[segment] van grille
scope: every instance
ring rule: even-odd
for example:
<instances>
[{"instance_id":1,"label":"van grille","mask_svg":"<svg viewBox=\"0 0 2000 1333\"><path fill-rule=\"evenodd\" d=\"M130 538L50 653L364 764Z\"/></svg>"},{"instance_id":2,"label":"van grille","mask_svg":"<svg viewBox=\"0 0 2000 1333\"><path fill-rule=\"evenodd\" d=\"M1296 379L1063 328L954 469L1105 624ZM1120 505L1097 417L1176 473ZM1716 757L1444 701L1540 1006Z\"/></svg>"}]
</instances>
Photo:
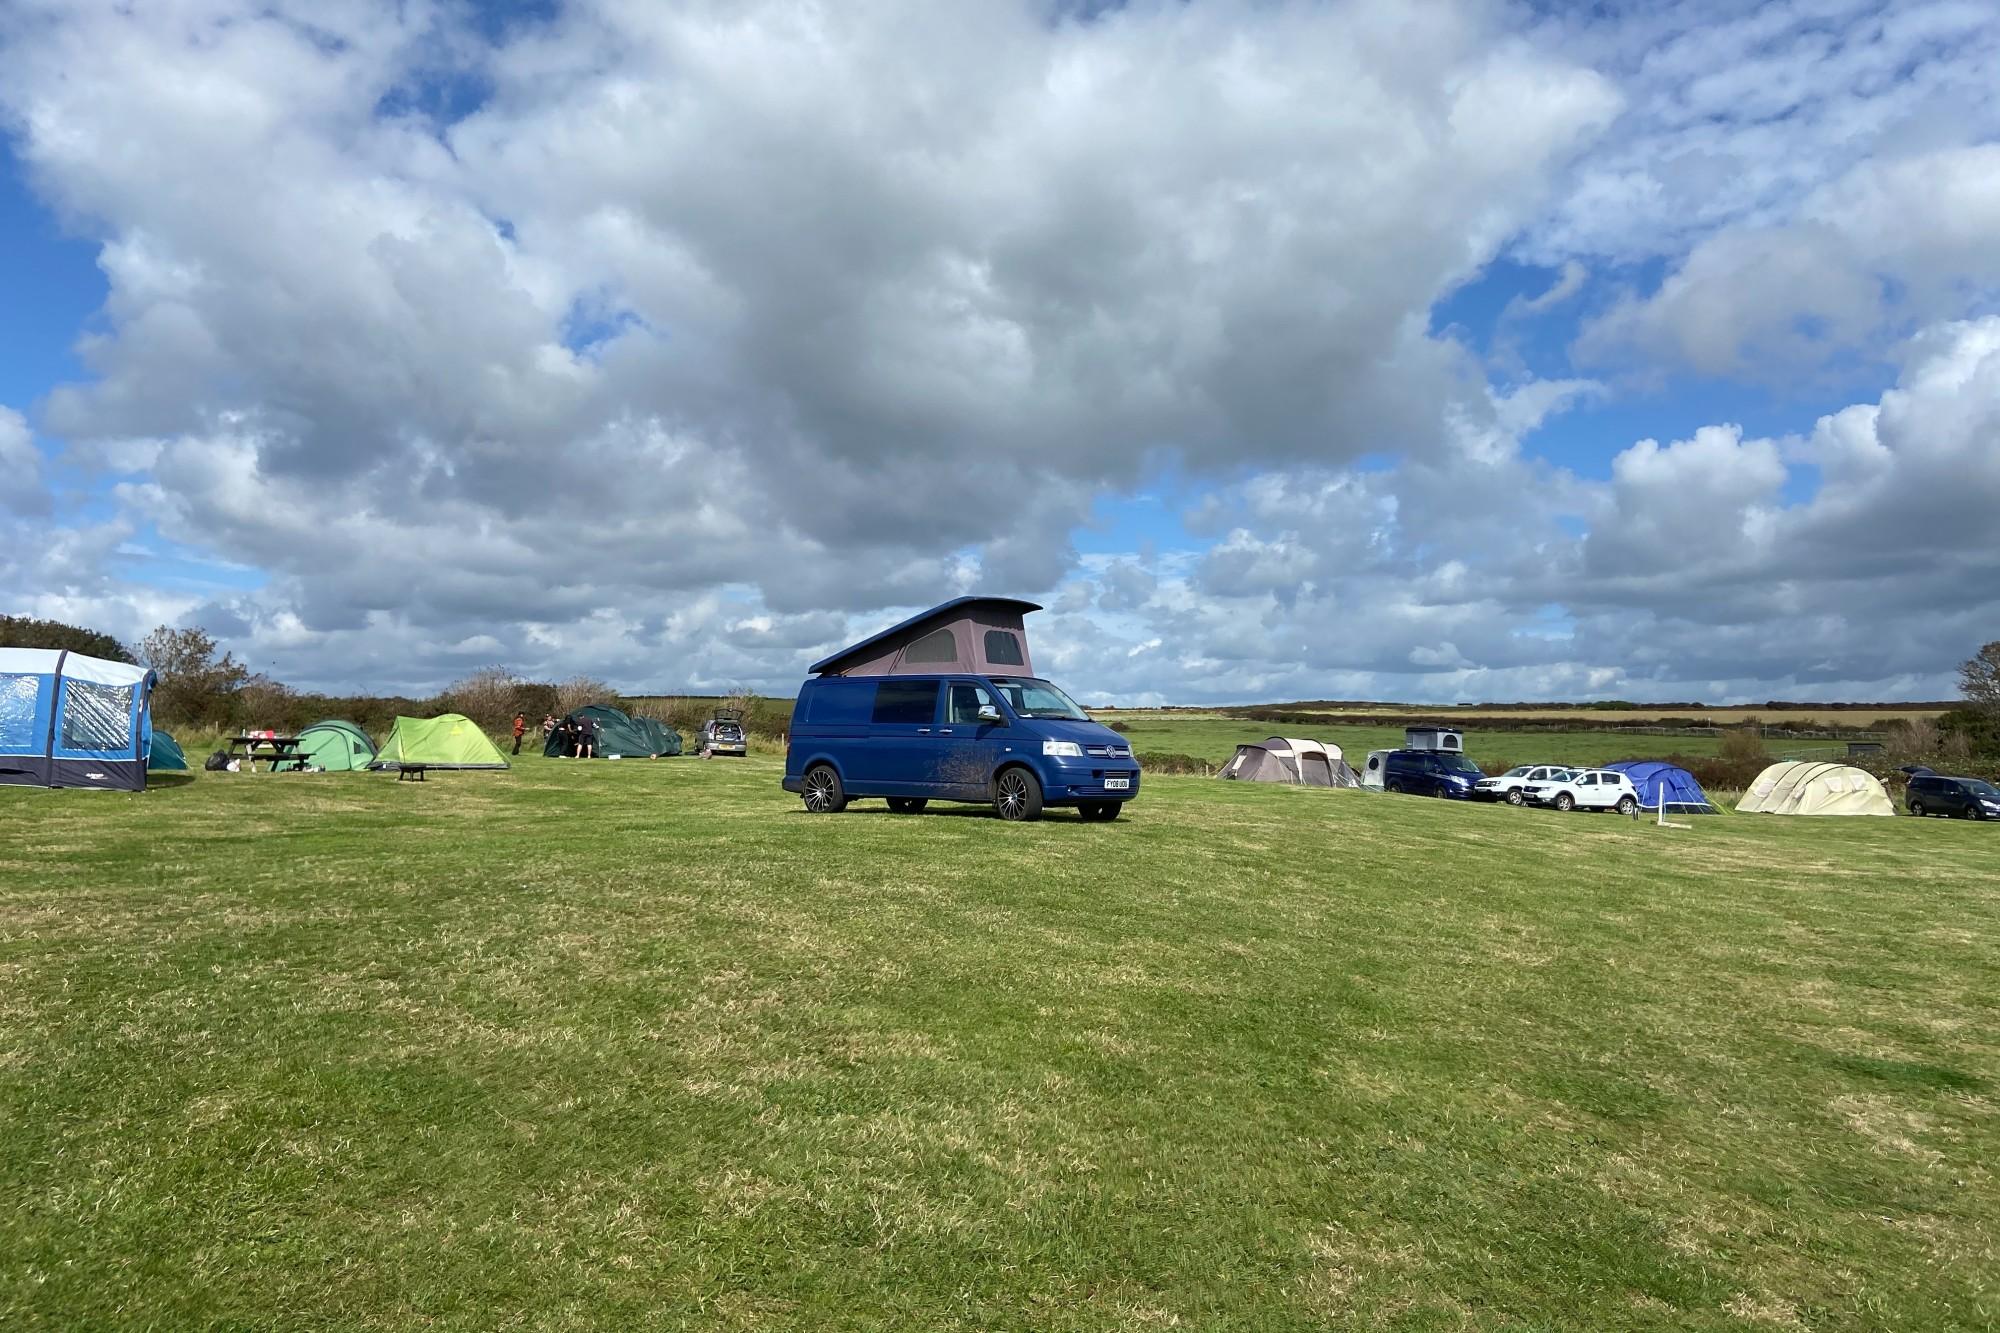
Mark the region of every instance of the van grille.
<instances>
[{"instance_id":1,"label":"van grille","mask_svg":"<svg viewBox=\"0 0 2000 1333\"><path fill-rule=\"evenodd\" d=\"M1092 745L1085 747L1085 753L1090 757L1129 758L1133 754L1128 745Z\"/></svg>"}]
</instances>

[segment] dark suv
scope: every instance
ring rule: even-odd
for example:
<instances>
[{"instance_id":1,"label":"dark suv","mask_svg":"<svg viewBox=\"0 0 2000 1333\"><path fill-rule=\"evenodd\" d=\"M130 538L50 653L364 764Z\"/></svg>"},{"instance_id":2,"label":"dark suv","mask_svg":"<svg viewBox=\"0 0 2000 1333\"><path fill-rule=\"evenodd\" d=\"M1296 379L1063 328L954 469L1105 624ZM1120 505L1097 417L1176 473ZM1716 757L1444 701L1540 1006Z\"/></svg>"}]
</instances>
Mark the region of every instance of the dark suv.
<instances>
[{"instance_id":1,"label":"dark suv","mask_svg":"<svg viewBox=\"0 0 2000 1333\"><path fill-rule=\"evenodd\" d=\"M2000 792L1992 784L1976 779L1925 774L1911 776L1906 795L1906 803L1910 814L1920 817L1931 814L1990 820L2000 819Z\"/></svg>"}]
</instances>

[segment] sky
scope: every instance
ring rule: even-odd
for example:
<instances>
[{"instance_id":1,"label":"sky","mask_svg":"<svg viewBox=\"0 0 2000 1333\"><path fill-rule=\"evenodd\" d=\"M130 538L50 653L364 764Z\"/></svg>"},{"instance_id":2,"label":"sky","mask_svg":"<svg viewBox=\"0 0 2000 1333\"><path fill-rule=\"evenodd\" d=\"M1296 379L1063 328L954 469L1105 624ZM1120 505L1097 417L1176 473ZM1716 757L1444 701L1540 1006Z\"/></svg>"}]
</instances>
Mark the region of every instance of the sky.
<instances>
[{"instance_id":1,"label":"sky","mask_svg":"<svg viewBox=\"0 0 2000 1333\"><path fill-rule=\"evenodd\" d=\"M0 14L0 611L76 622L135 641L156 625L202 625L248 665L303 689L419 694L488 664L549 680L586 673L630 692L794 691L808 662L926 606L969 592L1029 598L1036 667L1088 702L1948 699L1958 663L2000 632L2000 10L1986 0L1562 3L1551 0L513 0L9 0Z\"/></svg>"}]
</instances>

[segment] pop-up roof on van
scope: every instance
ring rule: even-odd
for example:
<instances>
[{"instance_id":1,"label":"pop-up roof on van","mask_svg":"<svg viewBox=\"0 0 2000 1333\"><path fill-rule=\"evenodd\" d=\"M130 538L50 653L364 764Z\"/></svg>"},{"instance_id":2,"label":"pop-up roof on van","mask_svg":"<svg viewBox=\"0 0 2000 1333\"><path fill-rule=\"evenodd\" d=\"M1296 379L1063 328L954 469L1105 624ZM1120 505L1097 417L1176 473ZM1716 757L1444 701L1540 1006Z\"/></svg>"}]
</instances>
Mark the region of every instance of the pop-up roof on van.
<instances>
[{"instance_id":1,"label":"pop-up roof on van","mask_svg":"<svg viewBox=\"0 0 2000 1333\"><path fill-rule=\"evenodd\" d=\"M835 676L905 675L962 672L977 674L1034 674L1023 623L1024 615L1042 609L1038 604L1015 599L971 596L951 600L891 627L813 664L809 669L814 675Z\"/></svg>"}]
</instances>

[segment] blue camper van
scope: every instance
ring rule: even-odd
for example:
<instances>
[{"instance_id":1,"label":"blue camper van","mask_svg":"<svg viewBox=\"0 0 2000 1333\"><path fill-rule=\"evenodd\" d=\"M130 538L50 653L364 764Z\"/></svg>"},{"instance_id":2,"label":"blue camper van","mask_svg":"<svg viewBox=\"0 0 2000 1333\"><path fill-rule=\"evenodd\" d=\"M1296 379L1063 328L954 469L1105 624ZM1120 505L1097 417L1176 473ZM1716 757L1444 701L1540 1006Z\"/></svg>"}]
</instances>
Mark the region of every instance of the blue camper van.
<instances>
[{"instance_id":1,"label":"blue camper van","mask_svg":"<svg viewBox=\"0 0 2000 1333\"><path fill-rule=\"evenodd\" d=\"M1058 687L1033 674L1021 617L1039 606L1009 599L965 597L948 602L814 664L798 695L789 729L784 790L800 795L808 812L835 813L856 797L883 797L894 812L917 813L932 800L990 803L1004 820L1032 820L1048 806L1075 806L1086 821L1112 821L1139 791L1140 769L1123 737L1095 722Z\"/></svg>"}]
</instances>

